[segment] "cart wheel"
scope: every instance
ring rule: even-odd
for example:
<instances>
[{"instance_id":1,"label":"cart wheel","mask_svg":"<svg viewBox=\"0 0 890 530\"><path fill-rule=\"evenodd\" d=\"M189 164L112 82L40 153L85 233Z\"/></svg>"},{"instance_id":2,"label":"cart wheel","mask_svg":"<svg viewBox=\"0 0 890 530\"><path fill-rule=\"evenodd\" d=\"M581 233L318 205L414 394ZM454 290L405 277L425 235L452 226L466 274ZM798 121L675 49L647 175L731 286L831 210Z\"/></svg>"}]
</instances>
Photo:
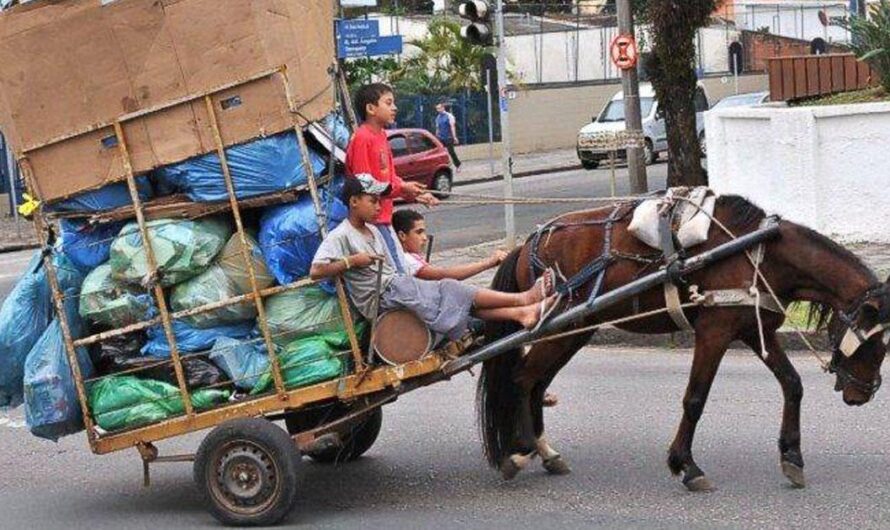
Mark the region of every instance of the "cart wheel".
<instances>
[{"instance_id":1,"label":"cart wheel","mask_svg":"<svg viewBox=\"0 0 890 530\"><path fill-rule=\"evenodd\" d=\"M373 446L381 430L383 417L382 407L378 407L357 420L339 433L342 445L308 453L306 454L316 462L327 464L338 464L353 461L359 458ZM294 434L314 428L342 417L349 413L348 407L338 404L330 408L324 408L294 413L287 416L285 420L289 433Z\"/></svg>"},{"instance_id":2,"label":"cart wheel","mask_svg":"<svg viewBox=\"0 0 890 530\"><path fill-rule=\"evenodd\" d=\"M196 455L194 469L194 479L213 516L225 525L240 526L265 526L277 523L290 512L296 499L297 476L300 457L292 440L284 431L265 419L244 418L227 422L214 429L201 444Z\"/></svg>"}]
</instances>

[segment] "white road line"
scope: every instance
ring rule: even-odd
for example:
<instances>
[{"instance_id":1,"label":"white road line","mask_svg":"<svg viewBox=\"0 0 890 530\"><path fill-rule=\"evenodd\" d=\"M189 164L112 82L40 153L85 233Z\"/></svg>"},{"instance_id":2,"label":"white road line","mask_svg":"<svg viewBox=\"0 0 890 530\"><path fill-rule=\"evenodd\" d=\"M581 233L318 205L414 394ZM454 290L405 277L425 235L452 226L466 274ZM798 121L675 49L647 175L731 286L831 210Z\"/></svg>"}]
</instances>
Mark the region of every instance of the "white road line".
<instances>
[{"instance_id":1,"label":"white road line","mask_svg":"<svg viewBox=\"0 0 890 530\"><path fill-rule=\"evenodd\" d=\"M0 428L22 429L26 427L26 424L24 420L16 420L6 417L0 416Z\"/></svg>"}]
</instances>

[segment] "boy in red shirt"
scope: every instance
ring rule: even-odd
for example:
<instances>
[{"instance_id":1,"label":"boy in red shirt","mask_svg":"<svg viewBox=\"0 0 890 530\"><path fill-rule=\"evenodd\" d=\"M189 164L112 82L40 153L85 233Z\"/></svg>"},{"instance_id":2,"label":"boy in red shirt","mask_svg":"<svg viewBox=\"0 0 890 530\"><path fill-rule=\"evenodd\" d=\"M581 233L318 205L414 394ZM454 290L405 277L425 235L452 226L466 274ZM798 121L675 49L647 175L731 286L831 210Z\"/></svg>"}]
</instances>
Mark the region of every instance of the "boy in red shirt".
<instances>
[{"instance_id":1,"label":"boy in red shirt","mask_svg":"<svg viewBox=\"0 0 890 530\"><path fill-rule=\"evenodd\" d=\"M367 173L379 182L390 185L390 195L380 199L381 211L375 223L379 229L398 272L405 273L405 268L402 250L392 229L393 199L398 198L415 201L428 206L438 205L438 200L429 193L424 185L416 182L405 182L396 174L392 152L388 143L385 129L395 123L397 111L392 88L383 83L373 83L360 87L355 96L355 108L363 122L355 132L347 149L346 170L348 177Z\"/></svg>"}]
</instances>

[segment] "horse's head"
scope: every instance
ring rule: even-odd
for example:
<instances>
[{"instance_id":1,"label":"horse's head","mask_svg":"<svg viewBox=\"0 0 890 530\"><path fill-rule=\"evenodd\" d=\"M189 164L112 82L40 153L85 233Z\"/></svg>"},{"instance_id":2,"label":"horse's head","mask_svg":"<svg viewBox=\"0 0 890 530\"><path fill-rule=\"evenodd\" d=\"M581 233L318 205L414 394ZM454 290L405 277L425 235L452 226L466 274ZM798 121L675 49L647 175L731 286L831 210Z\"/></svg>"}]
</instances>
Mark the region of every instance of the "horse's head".
<instances>
[{"instance_id":1,"label":"horse's head","mask_svg":"<svg viewBox=\"0 0 890 530\"><path fill-rule=\"evenodd\" d=\"M829 335L834 349L829 371L836 374L835 390L842 392L844 402L849 405L861 405L867 403L878 390L882 382L880 371L890 336L890 280L884 283L871 288L862 296L845 312L835 312L829 324Z\"/></svg>"}]
</instances>

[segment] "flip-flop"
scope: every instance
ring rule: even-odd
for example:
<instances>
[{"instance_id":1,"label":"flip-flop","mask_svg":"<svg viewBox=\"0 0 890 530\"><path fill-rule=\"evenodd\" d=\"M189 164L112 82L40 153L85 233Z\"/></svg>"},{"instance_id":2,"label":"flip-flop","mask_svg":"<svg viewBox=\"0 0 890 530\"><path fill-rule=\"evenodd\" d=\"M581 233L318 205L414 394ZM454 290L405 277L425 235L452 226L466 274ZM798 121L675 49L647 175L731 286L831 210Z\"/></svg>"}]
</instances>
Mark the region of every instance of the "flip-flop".
<instances>
[{"instance_id":1,"label":"flip-flop","mask_svg":"<svg viewBox=\"0 0 890 530\"><path fill-rule=\"evenodd\" d=\"M556 293L556 280L557 279L556 272L551 266L543 271L539 279L541 292L544 300ZM549 288L547 287L549 282Z\"/></svg>"},{"instance_id":2,"label":"flip-flop","mask_svg":"<svg viewBox=\"0 0 890 530\"><path fill-rule=\"evenodd\" d=\"M561 300L561 296L556 296L552 295L539 302L539 319L537 323L530 331L533 333L538 331L559 304ZM548 308L547 303L553 297L553 303Z\"/></svg>"}]
</instances>

